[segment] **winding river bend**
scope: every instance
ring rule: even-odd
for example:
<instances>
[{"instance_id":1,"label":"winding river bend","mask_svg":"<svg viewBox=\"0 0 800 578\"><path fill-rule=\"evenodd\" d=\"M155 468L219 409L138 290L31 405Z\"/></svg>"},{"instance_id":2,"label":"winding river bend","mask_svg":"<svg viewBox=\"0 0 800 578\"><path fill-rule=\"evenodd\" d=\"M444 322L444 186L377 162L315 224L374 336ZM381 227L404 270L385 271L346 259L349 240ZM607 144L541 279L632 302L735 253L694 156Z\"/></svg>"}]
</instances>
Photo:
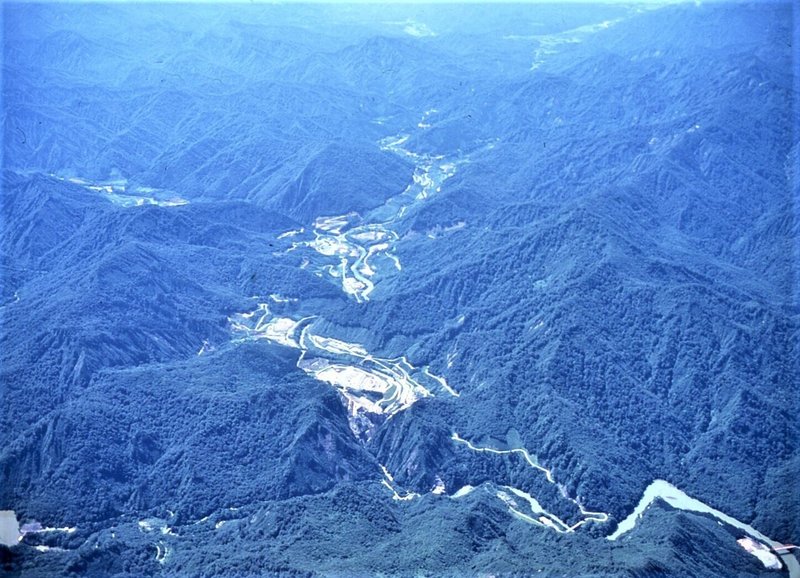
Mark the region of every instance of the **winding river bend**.
<instances>
[{"instance_id":1,"label":"winding river bend","mask_svg":"<svg viewBox=\"0 0 800 578\"><path fill-rule=\"evenodd\" d=\"M58 180L80 186L88 190L101 195L112 203L125 208L138 207L146 205L152 205L164 207L182 206L190 202L170 191L150 187L136 186L129 186L127 179L113 179L100 182L94 182L78 177L62 177L50 172L48 175Z\"/></svg>"},{"instance_id":2,"label":"winding river bend","mask_svg":"<svg viewBox=\"0 0 800 578\"><path fill-rule=\"evenodd\" d=\"M324 320L318 316L291 316L292 304L298 300L275 294L259 299L254 309L228 317L234 341L264 340L298 351L297 369L336 389L346 409L351 432L360 441L370 441L377 428L425 397L439 396L460 397L459 389L450 385L445 376L433 374L428 366L416 367L403 355L379 358L362 345L324 334ZM470 161L468 156L452 162L441 156L421 155L403 148L410 136L400 135L381 140L380 148L413 160L417 164L411 182L405 190L365 216L354 213L316 218L309 233L304 229L283 232L278 238L292 238L291 251L305 251L304 266L331 280L358 303L369 301L380 275L391 269L402 271L402 265L396 253L401 220L420 203L441 191L443 183L455 174L459 165ZM644 516L649 506L659 499L676 509L703 514L742 533L743 537L735 542L771 570L787 570L790 578L800 578L800 568L792 546L783 545L750 526L690 496L665 480L655 480L648 486L635 509L605 538L613 543L624 538ZM604 524L612 521L607 513L586 509L579 497L571 497L554 473L525 448L499 448L477 445L453 431L451 442L482 455L517 455L559 490L561 498L576 507L581 519L571 524L544 508L536 497L517 487L486 482L480 485L505 505L510 516L531 525L562 534L572 534L588 524ZM139 187L128 189L123 181L91 183L83 179L56 177L105 196L110 201L125 208L144 205L179 206L188 202L165 191ZM155 559L161 564L168 563L177 535L164 520L152 518L138 522L141 532L154 535ZM20 528L13 511L6 511L0 521L0 542L13 546L27 534L77 531L74 527L59 528L43 527L35 522ZM402 488L383 464L375 475L397 502L408 502L422 497L420 493ZM478 489L468 485L450 492L439 476L427 493L458 501ZM205 341L196 354L203 355L214 349ZM426 129L431 111L427 112L418 128ZM35 546L41 551L59 551L46 546ZM220 529L226 521L217 521L213 528ZM209 522L208 516L192 524Z\"/></svg>"},{"instance_id":3,"label":"winding river bend","mask_svg":"<svg viewBox=\"0 0 800 578\"><path fill-rule=\"evenodd\" d=\"M351 343L319 333L316 315L297 319L272 313L269 301L263 301L252 311L236 314L228 318L237 340L266 340L300 351L296 367L336 389L347 409L350 428L358 440L369 441L379 426L423 398L438 395L458 397L459 393L444 377L432 374L428 367L415 368L405 357L383 358L373 355L361 344ZM359 303L367 302L375 289L379 274L389 268L403 270L395 248L400 239L397 225L414 206L441 191L442 185L469 156L451 162L441 156L421 155L403 148L410 135L400 135L383 139L379 144L382 149L412 159L416 164L412 181L404 191L363 217L355 213L316 218L309 233L302 229L283 233L278 237L294 239L288 251L306 251L302 267L310 267L317 275L328 278ZM638 506L606 539L615 541L633 529L651 503L660 499L674 508L709 515L749 537L739 540L739 545L756 556L767 568L788 570L791 578L800 578L800 566L791 552L753 528L687 495L663 480L655 480L646 490ZM527 523L559 533L573 533L588 523L605 524L611 520L608 513L586 509L580 499L570 496L564 486L558 483L552 470L544 466L524 448L500 449L476 445L454 432L451 437L453 443L483 454L519 454L530 467L541 472L547 482L557 486L563 499L569 501L580 513L580 519L572 525L545 509L536 498L520 488L484 483L507 508L510 515ZM381 466L381 482L398 502L418 499L421 494L402 489L385 466ZM477 489L467 485L449 494L440 478L428 492L458 500ZM272 295L273 304L287 299ZM417 127L423 130L429 126L426 120Z\"/></svg>"},{"instance_id":4,"label":"winding river bend","mask_svg":"<svg viewBox=\"0 0 800 578\"><path fill-rule=\"evenodd\" d=\"M375 287L374 279L380 269L389 266L401 271L402 265L394 250L400 236L392 227L405 216L412 206L441 191L442 184L456 172L458 163L445 160L443 156L420 155L402 148L410 136L402 135L383 139L380 143L381 149L415 161L416 165L411 182L403 192L386 200L383 205L371 211L363 218L355 212L315 219L311 233L314 239L294 241L290 251L309 246L316 254L307 263L313 262L316 273L332 278L341 286L342 290L360 303L368 300ZM288 231L280 236L302 236L306 231L302 229L298 231Z\"/></svg>"},{"instance_id":5,"label":"winding river bend","mask_svg":"<svg viewBox=\"0 0 800 578\"><path fill-rule=\"evenodd\" d=\"M403 356L396 358L383 358L370 354L361 344L351 343L319 334L315 326L316 317L307 317L297 320L272 314L269 303L260 303L255 311L233 315L229 320L233 330L240 340L266 340L301 351L296 366L311 376L336 388L347 409L350 428L356 437L365 441L370 439L378 426L398 413L408 408L421 398L437 394L456 395L443 377L432 375L427 367L416 368Z\"/></svg>"},{"instance_id":6,"label":"winding river bend","mask_svg":"<svg viewBox=\"0 0 800 578\"><path fill-rule=\"evenodd\" d=\"M273 313L276 304L292 301L273 294L251 311L232 315L228 320L236 340L266 340L300 351L296 367L315 378L335 388L347 410L350 429L362 442L370 440L379 426L423 398L438 395L458 397L460 393L442 376L433 374L428 367L414 367L405 356L382 358L369 352L364 346L321 334L317 316L299 318ZM442 190L443 183L455 174L458 166L469 161L469 154L451 162L443 156L417 154L403 147L411 136L402 134L379 141L381 149L411 160L416 164L411 182L406 189L363 217L355 213L315 218L310 231L303 229L283 232L279 237L293 240L288 251L302 251L304 256L302 267L310 267L317 275L331 279L349 296L360 303L368 301L375 288L375 282L387 268L403 270L395 251L400 235L397 231L401 220L418 205ZM507 507L510 514L526 522L546 527L561 533L573 532L586 523L605 523L609 514L585 509L578 499L569 496L565 487L557 483L551 471L541 465L524 449L501 450L477 446L453 433L452 441L478 453L522 454L531 467L542 472L548 483L557 485L563 498L578 508L581 519L572 525L543 508L535 498L520 488L491 485L495 494ZM381 466L383 482L395 500L411 500L421 495L401 488L386 467ZM443 481L438 479L430 494L449 495ZM449 496L456 499L468 495L474 488L466 485ZM433 110L425 113L417 128L424 131L428 126Z\"/></svg>"},{"instance_id":7,"label":"winding river bend","mask_svg":"<svg viewBox=\"0 0 800 578\"><path fill-rule=\"evenodd\" d=\"M785 545L773 540L752 527L688 495L665 480L655 480L646 489L639 503L630 515L620 522L617 528L607 539L614 541L632 530L650 505L657 500L662 500L673 508L708 515L722 523L741 531L753 540L739 540L738 543L749 552L753 553L767 568L776 570L783 569L782 560L791 578L800 578L800 566L794 554ZM768 547L761 548L751 546L754 542L759 545Z\"/></svg>"}]
</instances>

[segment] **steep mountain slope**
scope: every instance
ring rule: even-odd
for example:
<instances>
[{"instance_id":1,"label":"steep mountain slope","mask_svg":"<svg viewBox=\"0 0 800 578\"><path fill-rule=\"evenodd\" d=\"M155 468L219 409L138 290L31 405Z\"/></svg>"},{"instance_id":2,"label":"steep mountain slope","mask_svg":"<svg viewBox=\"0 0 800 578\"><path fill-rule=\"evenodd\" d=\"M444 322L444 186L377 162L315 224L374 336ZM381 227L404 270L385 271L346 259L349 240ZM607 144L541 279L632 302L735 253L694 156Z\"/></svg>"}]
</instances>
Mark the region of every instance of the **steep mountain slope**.
<instances>
[{"instance_id":1,"label":"steep mountain slope","mask_svg":"<svg viewBox=\"0 0 800 578\"><path fill-rule=\"evenodd\" d=\"M736 541L746 536L764 545L764 559L794 577L800 568L780 544L800 541L797 371L796 170L790 4L630 6L292 6L4 5L3 151L0 316L0 508L14 511L25 532L17 546L0 546L0 563L9 575L334 575L755 576L775 573ZM662 491L642 515L635 509L643 497Z\"/></svg>"}]
</instances>

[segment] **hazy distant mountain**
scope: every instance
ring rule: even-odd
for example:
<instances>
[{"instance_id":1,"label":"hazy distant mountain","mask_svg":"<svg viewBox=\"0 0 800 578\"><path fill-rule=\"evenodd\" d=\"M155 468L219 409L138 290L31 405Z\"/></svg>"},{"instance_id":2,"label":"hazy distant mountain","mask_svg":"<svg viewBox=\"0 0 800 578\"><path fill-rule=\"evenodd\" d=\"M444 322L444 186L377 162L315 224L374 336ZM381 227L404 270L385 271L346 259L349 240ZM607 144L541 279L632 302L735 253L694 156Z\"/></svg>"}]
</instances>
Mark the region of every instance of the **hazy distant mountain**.
<instances>
[{"instance_id":1,"label":"hazy distant mountain","mask_svg":"<svg viewBox=\"0 0 800 578\"><path fill-rule=\"evenodd\" d=\"M798 561L779 546L800 541L800 483L795 214L797 151L791 5L778 2L647 5L283 5L7 4L3 10L3 148L0 310L0 510L13 510L24 530L18 546L0 546L2 569L15 576L474 575L613 576L731 576L800 575Z\"/></svg>"}]
</instances>

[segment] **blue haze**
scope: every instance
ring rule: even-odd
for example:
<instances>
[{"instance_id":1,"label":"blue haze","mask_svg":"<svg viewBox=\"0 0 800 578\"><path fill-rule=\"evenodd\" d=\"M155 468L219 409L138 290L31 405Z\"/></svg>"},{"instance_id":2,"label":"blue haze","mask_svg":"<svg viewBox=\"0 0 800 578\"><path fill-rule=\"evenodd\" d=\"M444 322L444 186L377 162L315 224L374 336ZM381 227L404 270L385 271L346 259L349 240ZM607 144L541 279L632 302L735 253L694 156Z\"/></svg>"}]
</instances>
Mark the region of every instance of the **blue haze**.
<instances>
[{"instance_id":1,"label":"blue haze","mask_svg":"<svg viewBox=\"0 0 800 578\"><path fill-rule=\"evenodd\" d=\"M657 576L776 576L735 542L745 534L710 517L655 502L621 540L607 539L657 478L781 542L800 543L800 466L798 409L797 182L798 153L793 6L789 3L402 4L22 3L3 3L2 222L0 229L0 509L14 510L20 522L75 531L29 532L13 547L0 546L0 564L9 576ZM364 393L326 382L345 366L394 382L397 390ZM556 532L512 488L534 497L545 512L577 530ZM335 338L351 349L328 351L308 336ZM338 236L319 218L350 215ZM411 395L396 413L389 397Z\"/></svg>"}]
</instances>

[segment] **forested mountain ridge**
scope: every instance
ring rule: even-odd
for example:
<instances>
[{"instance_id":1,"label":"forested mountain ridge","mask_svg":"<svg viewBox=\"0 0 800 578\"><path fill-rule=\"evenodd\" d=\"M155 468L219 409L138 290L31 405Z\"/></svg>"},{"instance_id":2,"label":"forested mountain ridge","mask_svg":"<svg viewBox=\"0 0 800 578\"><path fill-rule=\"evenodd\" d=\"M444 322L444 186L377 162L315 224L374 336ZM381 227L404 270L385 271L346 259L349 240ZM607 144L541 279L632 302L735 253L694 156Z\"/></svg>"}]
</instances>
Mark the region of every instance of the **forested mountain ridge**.
<instances>
[{"instance_id":1,"label":"forested mountain ridge","mask_svg":"<svg viewBox=\"0 0 800 578\"><path fill-rule=\"evenodd\" d=\"M569 10L557 5L238 6L52 5L4 4L2 253L0 505L28 524L20 543L0 553L9 575L434 575L755 576L772 572L735 541L746 536L771 546L800 541L797 367L795 86L792 71L792 7L787 3L642 6L588 5ZM657 479L674 487L626 527L628 517ZM771 554L785 573L794 558Z\"/></svg>"}]
</instances>

